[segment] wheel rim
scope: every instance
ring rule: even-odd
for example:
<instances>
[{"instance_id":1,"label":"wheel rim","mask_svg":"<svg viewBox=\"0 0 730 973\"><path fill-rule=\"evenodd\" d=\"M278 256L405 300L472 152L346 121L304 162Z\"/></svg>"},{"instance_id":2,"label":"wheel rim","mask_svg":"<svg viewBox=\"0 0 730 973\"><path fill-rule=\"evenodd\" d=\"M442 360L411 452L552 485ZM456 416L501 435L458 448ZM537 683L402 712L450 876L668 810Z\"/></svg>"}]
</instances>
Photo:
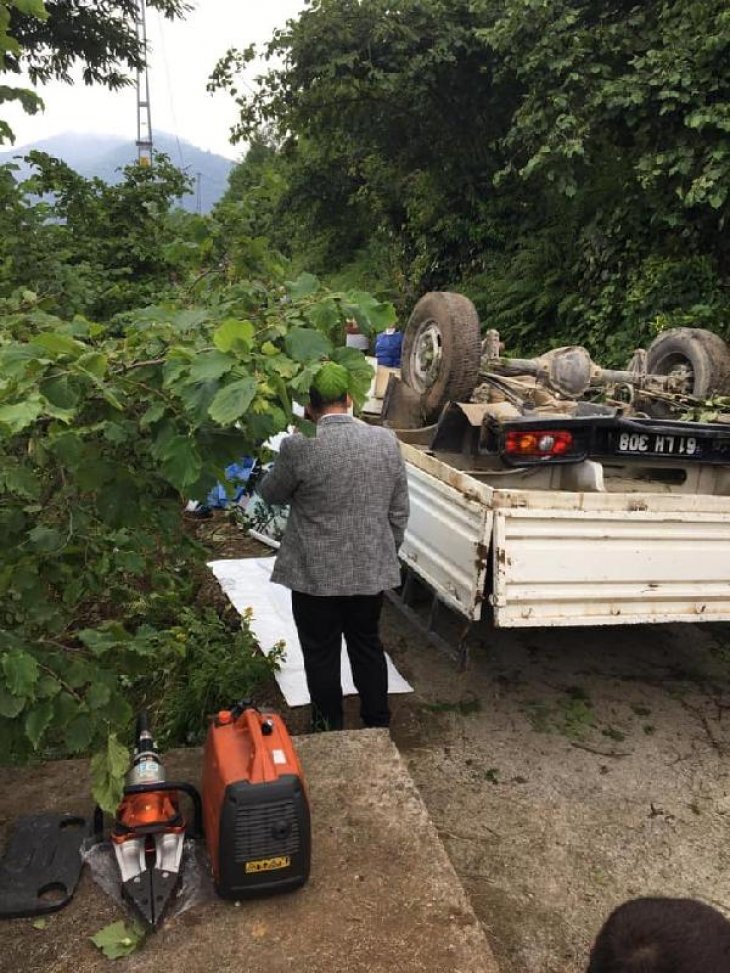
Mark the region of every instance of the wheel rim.
<instances>
[{"instance_id":1,"label":"wheel rim","mask_svg":"<svg viewBox=\"0 0 730 973\"><path fill-rule=\"evenodd\" d=\"M441 331L435 321L429 319L420 325L414 339L410 354L410 368L412 379L412 384L416 392L422 393L431 388L437 381L441 367L443 344L443 337Z\"/></svg>"}]
</instances>

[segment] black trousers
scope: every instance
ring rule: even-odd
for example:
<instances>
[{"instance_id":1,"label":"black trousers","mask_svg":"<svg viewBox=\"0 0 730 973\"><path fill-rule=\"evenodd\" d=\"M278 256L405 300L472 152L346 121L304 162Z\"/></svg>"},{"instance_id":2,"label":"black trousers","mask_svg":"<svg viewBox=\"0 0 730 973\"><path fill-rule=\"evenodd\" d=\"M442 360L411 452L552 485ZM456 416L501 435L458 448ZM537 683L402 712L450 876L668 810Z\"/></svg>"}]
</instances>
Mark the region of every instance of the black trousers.
<instances>
[{"instance_id":1,"label":"black trousers","mask_svg":"<svg viewBox=\"0 0 730 973\"><path fill-rule=\"evenodd\" d=\"M343 729L343 699L340 674L342 638L344 636L355 685L360 696L362 721L368 727L384 727L389 725L390 718L387 696L387 670L385 656L378 632L383 595L318 596L292 591L292 610L302 648L307 682L312 702L312 724L314 729Z\"/></svg>"}]
</instances>

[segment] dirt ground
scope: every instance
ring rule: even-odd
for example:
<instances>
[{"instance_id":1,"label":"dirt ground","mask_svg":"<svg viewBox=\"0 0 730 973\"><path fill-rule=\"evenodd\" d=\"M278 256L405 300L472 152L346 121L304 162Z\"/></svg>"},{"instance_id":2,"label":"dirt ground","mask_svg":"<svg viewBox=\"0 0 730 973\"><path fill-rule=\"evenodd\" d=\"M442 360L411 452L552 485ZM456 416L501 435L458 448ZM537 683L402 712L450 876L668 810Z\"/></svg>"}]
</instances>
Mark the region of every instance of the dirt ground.
<instances>
[{"instance_id":1,"label":"dirt ground","mask_svg":"<svg viewBox=\"0 0 730 973\"><path fill-rule=\"evenodd\" d=\"M592 939L613 907L627 898L642 895L695 896L730 914L730 626L674 625L501 632L482 627L473 634L470 669L461 674L453 662L426 643L393 608L387 608L383 639L417 692L411 697L395 697L393 734L504 973L583 973Z\"/></svg>"}]
</instances>

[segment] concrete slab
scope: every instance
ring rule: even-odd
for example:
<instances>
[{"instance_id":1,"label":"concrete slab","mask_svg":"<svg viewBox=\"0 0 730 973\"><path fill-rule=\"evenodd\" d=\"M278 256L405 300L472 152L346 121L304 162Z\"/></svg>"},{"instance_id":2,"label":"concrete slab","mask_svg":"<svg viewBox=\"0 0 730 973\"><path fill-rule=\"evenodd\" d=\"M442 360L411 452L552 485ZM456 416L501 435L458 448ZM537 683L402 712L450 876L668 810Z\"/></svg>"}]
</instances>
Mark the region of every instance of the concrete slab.
<instances>
[{"instance_id":1,"label":"concrete slab","mask_svg":"<svg viewBox=\"0 0 730 973\"><path fill-rule=\"evenodd\" d=\"M403 761L386 731L366 730L301 737L297 745L309 786L313 826L313 859L310 883L297 893L237 905L213 899L166 923L139 952L124 960L106 961L89 941L89 936L125 914L92 881L86 869L74 901L38 931L29 919L0 921L0 972L5 973L89 973L114 969L122 973L135 973L164 967L184 973L208 973L212 970L255 969L276 973L297 969L306 973L442 973L498 973L484 935ZM0 802L0 833L4 838L16 815L34 810L84 810L88 768L84 761L63 761L36 768L5 769ZM200 751L188 750L167 755L168 776L197 782L200 772Z\"/></svg>"}]
</instances>

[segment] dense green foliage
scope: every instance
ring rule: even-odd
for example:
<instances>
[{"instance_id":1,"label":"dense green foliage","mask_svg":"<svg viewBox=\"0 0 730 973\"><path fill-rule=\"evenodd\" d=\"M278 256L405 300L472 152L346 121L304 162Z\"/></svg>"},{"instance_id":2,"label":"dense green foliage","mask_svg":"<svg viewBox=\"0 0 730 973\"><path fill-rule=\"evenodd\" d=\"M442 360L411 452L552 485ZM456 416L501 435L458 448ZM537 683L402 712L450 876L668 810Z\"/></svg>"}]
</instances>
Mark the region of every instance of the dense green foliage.
<instances>
[{"instance_id":1,"label":"dense green foliage","mask_svg":"<svg viewBox=\"0 0 730 973\"><path fill-rule=\"evenodd\" d=\"M395 312L362 292L331 292L309 273L287 282L276 263L257 277L243 276L238 265L255 263L257 240L250 239L251 259L243 260L245 234L232 243L229 260L216 222L169 210L183 178L162 159L150 168L131 167L117 188L81 178L56 161L36 154L37 173L23 188L3 169L2 252L0 287L0 525L4 539L0 570L0 736L5 760L33 753L79 753L102 744L110 730L128 728L133 706L144 700L156 709L165 739L182 741L203 727L205 712L251 690L273 666L253 654L252 635L198 603L206 552L185 533L181 512L186 497L203 498L231 461L260 452L263 441L292 422L292 400L306 401L308 389L327 361L338 364L355 400L362 400L372 374L361 353L344 347L344 321L354 316L366 332L389 324ZM29 202L22 191L53 192L52 202ZM109 759L98 768L101 779L109 769Z\"/></svg>"},{"instance_id":2,"label":"dense green foliage","mask_svg":"<svg viewBox=\"0 0 730 973\"><path fill-rule=\"evenodd\" d=\"M194 227L169 216L176 199L188 190L188 180L163 157L157 157L155 167L127 166L122 183L111 186L99 179L85 180L60 161L37 151L28 156L36 170L23 189L45 201L31 206L18 190L12 166L0 167L0 204L3 208L3 233L0 239L0 295L17 287L28 288L42 295L44 308L66 317L77 313L107 320L112 314L156 300L168 293L180 270L181 250L176 244L176 228L188 235Z\"/></svg>"},{"instance_id":3,"label":"dense green foliage","mask_svg":"<svg viewBox=\"0 0 730 973\"><path fill-rule=\"evenodd\" d=\"M251 55L230 53L219 65L212 84L232 88L241 110L237 136L248 139L263 131L276 149L264 174L279 181L277 200L267 200L266 221L287 228L288 253L324 274L376 272L382 292L398 295L403 313L426 288L460 289L474 298L485 322L500 329L512 349L539 350L550 344L581 341L608 363L625 361L630 350L664 327L690 323L728 334L730 131L730 11L724 0L550 0L407 0L396 8L384 0L317 0L273 39L267 51L279 64L262 78L254 95L236 80Z\"/></svg>"}]
</instances>

